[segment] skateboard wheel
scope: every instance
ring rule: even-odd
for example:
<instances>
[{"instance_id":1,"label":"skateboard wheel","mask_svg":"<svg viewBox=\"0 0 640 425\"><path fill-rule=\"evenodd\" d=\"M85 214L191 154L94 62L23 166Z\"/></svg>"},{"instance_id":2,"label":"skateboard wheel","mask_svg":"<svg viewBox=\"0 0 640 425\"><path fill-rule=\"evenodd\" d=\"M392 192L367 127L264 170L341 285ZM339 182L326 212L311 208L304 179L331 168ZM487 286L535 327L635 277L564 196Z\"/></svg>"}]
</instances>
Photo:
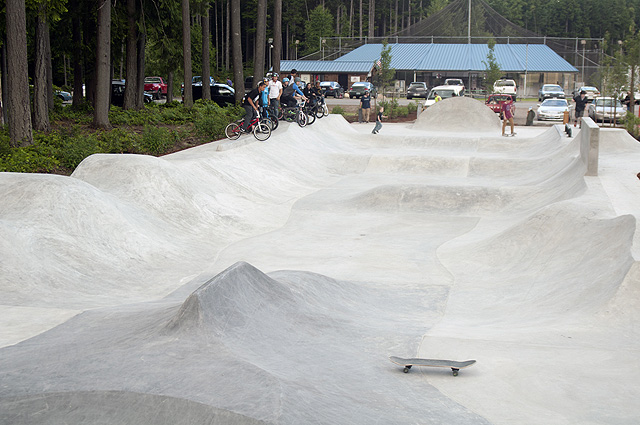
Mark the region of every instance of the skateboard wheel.
<instances>
[{"instance_id":1,"label":"skateboard wheel","mask_svg":"<svg viewBox=\"0 0 640 425\"><path fill-rule=\"evenodd\" d=\"M408 367L406 367L403 369L404 373L408 373L410 368Z\"/></svg>"},{"instance_id":2,"label":"skateboard wheel","mask_svg":"<svg viewBox=\"0 0 640 425\"><path fill-rule=\"evenodd\" d=\"M458 376L458 373L459 369L452 369L453 376Z\"/></svg>"}]
</instances>

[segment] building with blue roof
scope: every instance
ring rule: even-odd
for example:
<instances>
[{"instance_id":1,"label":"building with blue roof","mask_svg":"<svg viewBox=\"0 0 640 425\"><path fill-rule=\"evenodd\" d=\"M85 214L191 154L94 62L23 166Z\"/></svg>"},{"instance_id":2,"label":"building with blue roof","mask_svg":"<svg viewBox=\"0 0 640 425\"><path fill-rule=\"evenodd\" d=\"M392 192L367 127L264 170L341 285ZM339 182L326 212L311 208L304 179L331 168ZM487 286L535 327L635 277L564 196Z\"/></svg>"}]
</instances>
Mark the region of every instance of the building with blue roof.
<instances>
[{"instance_id":1,"label":"building with blue roof","mask_svg":"<svg viewBox=\"0 0 640 425\"><path fill-rule=\"evenodd\" d=\"M447 78L461 78L469 89L480 87L485 70L489 48L487 44L389 43L391 50L391 68L396 69L396 78L399 82L398 87L401 90L412 81L424 81L430 87L440 84ZM575 83L578 70L545 44L495 44L494 51L496 60L505 77L514 79L520 88L526 85L529 95L535 93L542 84L548 83L561 84L567 92ZM356 81L370 80L375 73L374 62L380 58L383 44L365 44L333 61L281 61L281 69L285 71L295 68L301 74L307 74L309 79L338 81L341 85L346 86Z\"/></svg>"}]
</instances>

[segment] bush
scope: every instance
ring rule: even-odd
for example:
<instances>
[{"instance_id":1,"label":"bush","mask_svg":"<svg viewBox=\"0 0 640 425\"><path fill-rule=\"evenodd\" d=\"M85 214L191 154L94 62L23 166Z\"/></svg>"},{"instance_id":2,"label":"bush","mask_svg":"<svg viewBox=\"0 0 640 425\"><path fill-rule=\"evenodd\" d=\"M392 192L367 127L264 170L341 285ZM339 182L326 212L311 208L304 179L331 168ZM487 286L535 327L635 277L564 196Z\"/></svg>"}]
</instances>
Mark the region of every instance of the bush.
<instances>
[{"instance_id":1,"label":"bush","mask_svg":"<svg viewBox=\"0 0 640 425\"><path fill-rule=\"evenodd\" d=\"M640 117L636 116L632 112L627 112L627 113L623 121L624 126L627 131L636 139L640 139Z\"/></svg>"},{"instance_id":2,"label":"bush","mask_svg":"<svg viewBox=\"0 0 640 425\"><path fill-rule=\"evenodd\" d=\"M168 152L170 148L174 146L178 140L177 132L166 128L151 126L145 126L141 137L138 142L139 149L140 153L155 155L160 155Z\"/></svg>"},{"instance_id":3,"label":"bush","mask_svg":"<svg viewBox=\"0 0 640 425\"><path fill-rule=\"evenodd\" d=\"M339 114L343 116L345 116L346 112L343 108L339 106L334 106L331 112L333 114Z\"/></svg>"}]
</instances>

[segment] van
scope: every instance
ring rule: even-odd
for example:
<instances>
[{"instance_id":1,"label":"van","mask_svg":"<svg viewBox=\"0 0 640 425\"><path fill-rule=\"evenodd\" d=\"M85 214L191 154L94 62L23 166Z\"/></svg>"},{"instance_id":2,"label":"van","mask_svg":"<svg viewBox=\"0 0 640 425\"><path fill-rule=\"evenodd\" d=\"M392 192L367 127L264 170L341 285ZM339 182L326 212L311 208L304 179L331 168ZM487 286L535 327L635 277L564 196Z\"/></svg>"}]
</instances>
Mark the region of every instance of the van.
<instances>
[{"instance_id":1,"label":"van","mask_svg":"<svg viewBox=\"0 0 640 425\"><path fill-rule=\"evenodd\" d=\"M443 85L432 88L428 95L424 105L425 109L435 103L435 98L436 92L443 100L447 98L459 96L464 96L465 91L464 86L456 85Z\"/></svg>"},{"instance_id":2,"label":"van","mask_svg":"<svg viewBox=\"0 0 640 425\"><path fill-rule=\"evenodd\" d=\"M517 87L515 81L511 79L499 79L494 84L494 93L501 94L508 94L512 95L514 102L516 101Z\"/></svg>"}]
</instances>

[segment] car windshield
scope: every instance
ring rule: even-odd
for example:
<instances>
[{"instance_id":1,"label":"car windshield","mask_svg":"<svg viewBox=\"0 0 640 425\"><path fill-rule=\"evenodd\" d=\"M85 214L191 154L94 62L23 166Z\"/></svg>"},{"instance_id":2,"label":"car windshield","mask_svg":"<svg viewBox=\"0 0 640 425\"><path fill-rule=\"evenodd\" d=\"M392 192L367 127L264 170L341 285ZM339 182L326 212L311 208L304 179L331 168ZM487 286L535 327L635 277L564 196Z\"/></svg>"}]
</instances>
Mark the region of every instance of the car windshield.
<instances>
[{"instance_id":1,"label":"car windshield","mask_svg":"<svg viewBox=\"0 0 640 425\"><path fill-rule=\"evenodd\" d=\"M143 80L147 83L159 83L161 82L160 78L154 77L148 77Z\"/></svg>"},{"instance_id":2,"label":"car windshield","mask_svg":"<svg viewBox=\"0 0 640 425\"><path fill-rule=\"evenodd\" d=\"M506 101L511 100L511 97L509 96L490 96L489 99L489 103L493 103L492 104Z\"/></svg>"},{"instance_id":3,"label":"car windshield","mask_svg":"<svg viewBox=\"0 0 640 425\"><path fill-rule=\"evenodd\" d=\"M593 92L597 92L597 89L594 87L583 87L579 90L582 91Z\"/></svg>"},{"instance_id":4,"label":"car windshield","mask_svg":"<svg viewBox=\"0 0 640 425\"><path fill-rule=\"evenodd\" d=\"M448 89L450 90L442 89L441 90L433 91L429 94L429 99L435 99L435 93L437 93L442 99L449 98L455 96L455 94L454 90Z\"/></svg>"},{"instance_id":5,"label":"car windshield","mask_svg":"<svg viewBox=\"0 0 640 425\"><path fill-rule=\"evenodd\" d=\"M409 87L410 88L424 88L425 86L425 84L423 83L411 83Z\"/></svg>"},{"instance_id":6,"label":"car windshield","mask_svg":"<svg viewBox=\"0 0 640 425\"><path fill-rule=\"evenodd\" d=\"M622 106L619 100L613 99L598 99L596 103L597 107L617 107L615 108L622 107Z\"/></svg>"},{"instance_id":7,"label":"car windshield","mask_svg":"<svg viewBox=\"0 0 640 425\"><path fill-rule=\"evenodd\" d=\"M561 107L567 107L568 105L566 101L565 100L555 99L550 99L545 101L544 101L541 106Z\"/></svg>"},{"instance_id":8,"label":"car windshield","mask_svg":"<svg viewBox=\"0 0 640 425\"><path fill-rule=\"evenodd\" d=\"M365 87L365 88L369 86L365 83L354 83L352 87L356 88L359 87Z\"/></svg>"},{"instance_id":9,"label":"car windshield","mask_svg":"<svg viewBox=\"0 0 640 425\"><path fill-rule=\"evenodd\" d=\"M545 86L544 85L543 90L553 92L562 92L562 88L558 86L553 85L551 86Z\"/></svg>"},{"instance_id":10,"label":"car windshield","mask_svg":"<svg viewBox=\"0 0 640 425\"><path fill-rule=\"evenodd\" d=\"M331 82L321 82L320 85L322 87L331 87Z\"/></svg>"},{"instance_id":11,"label":"car windshield","mask_svg":"<svg viewBox=\"0 0 640 425\"><path fill-rule=\"evenodd\" d=\"M515 86L515 83L512 81L508 81L509 80L505 81L497 81L495 84L495 86L499 87L502 86Z\"/></svg>"}]
</instances>

